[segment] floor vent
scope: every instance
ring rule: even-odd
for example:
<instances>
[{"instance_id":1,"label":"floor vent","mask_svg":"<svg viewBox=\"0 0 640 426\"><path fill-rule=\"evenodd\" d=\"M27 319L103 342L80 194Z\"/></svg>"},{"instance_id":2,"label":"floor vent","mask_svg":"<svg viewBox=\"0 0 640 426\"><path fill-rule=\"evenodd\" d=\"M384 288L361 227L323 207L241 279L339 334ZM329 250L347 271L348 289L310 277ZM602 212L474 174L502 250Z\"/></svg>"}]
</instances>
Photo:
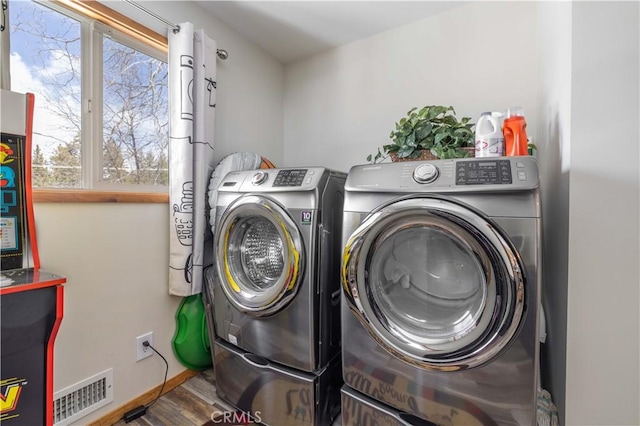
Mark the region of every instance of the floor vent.
<instances>
[{"instance_id":1,"label":"floor vent","mask_svg":"<svg viewBox=\"0 0 640 426\"><path fill-rule=\"evenodd\" d=\"M111 368L66 388L55 392L53 406L53 423L57 426L65 426L83 417L109 403L113 401L113 369Z\"/></svg>"}]
</instances>

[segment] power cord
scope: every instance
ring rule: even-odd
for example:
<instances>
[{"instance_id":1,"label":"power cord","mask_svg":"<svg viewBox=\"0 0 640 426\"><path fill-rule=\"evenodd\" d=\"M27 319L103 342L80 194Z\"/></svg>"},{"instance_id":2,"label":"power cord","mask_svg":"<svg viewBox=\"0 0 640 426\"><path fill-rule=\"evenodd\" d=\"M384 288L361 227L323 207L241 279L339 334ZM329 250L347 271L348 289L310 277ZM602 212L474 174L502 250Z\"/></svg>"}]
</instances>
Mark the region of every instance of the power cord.
<instances>
[{"instance_id":1,"label":"power cord","mask_svg":"<svg viewBox=\"0 0 640 426\"><path fill-rule=\"evenodd\" d=\"M149 342L145 340L142 344L144 347L148 347L153 350L156 354L160 356L164 362L166 367L162 386L158 395L150 404L146 405L142 405L135 408L125 413L123 418L127 424L128 423L146 414L147 410L154 404L155 404L162 395L164 389L166 384L169 365L165 357L156 350Z\"/></svg>"},{"instance_id":2,"label":"power cord","mask_svg":"<svg viewBox=\"0 0 640 426\"><path fill-rule=\"evenodd\" d=\"M155 400L146 406L148 408L147 409L157 402L157 401L162 395L162 393L166 384L167 379L168 369L169 368L168 363L164 356L157 351L149 342L145 340L142 346L151 348L153 351L161 357L165 364L165 371L163 383L159 393Z\"/></svg>"}]
</instances>

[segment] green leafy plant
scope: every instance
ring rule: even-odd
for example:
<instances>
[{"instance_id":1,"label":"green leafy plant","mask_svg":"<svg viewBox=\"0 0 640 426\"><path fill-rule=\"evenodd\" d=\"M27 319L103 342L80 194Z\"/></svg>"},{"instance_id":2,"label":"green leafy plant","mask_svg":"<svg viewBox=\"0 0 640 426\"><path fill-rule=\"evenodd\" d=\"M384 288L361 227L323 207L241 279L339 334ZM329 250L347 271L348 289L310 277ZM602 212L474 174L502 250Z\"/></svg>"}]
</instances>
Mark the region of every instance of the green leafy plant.
<instances>
[{"instance_id":1,"label":"green leafy plant","mask_svg":"<svg viewBox=\"0 0 640 426\"><path fill-rule=\"evenodd\" d=\"M468 117L463 117L459 122L455 115L455 109L451 106L426 106L420 109L412 108L405 116L395 123L395 128L390 135L393 143L382 146L382 150L378 148L377 153L367 156L367 161L375 163L382 161L393 153L399 158L419 158L422 150L429 150L435 156L442 159L466 157L470 156L469 152L463 148L474 146L473 124Z\"/></svg>"}]
</instances>

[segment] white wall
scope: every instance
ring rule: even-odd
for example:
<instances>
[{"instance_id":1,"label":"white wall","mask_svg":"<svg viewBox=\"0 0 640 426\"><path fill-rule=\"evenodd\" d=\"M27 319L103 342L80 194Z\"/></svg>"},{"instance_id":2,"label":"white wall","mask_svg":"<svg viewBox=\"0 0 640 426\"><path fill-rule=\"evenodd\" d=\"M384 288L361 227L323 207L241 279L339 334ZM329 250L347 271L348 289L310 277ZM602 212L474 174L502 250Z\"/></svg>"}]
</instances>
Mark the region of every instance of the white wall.
<instances>
[{"instance_id":1,"label":"white wall","mask_svg":"<svg viewBox=\"0 0 640 426\"><path fill-rule=\"evenodd\" d=\"M638 2L574 2L573 7L572 41L571 145L567 338L567 368L566 425L636 425L640 423L640 399L639 234L640 230L639 185L640 49L639 6Z\"/></svg>"},{"instance_id":2,"label":"white wall","mask_svg":"<svg viewBox=\"0 0 640 426\"><path fill-rule=\"evenodd\" d=\"M541 179L541 191L543 218L543 289L542 298L546 316L547 339L541 350L543 369L543 387L550 391L558 408L562 421L565 410L566 342L567 332L566 328L568 243L570 145L571 137L571 2L539 2L537 9L540 106L539 104L537 137L538 157Z\"/></svg>"},{"instance_id":3,"label":"white wall","mask_svg":"<svg viewBox=\"0 0 640 426\"><path fill-rule=\"evenodd\" d=\"M185 369L172 354L171 340L175 331L175 313L181 298L168 296L168 231L169 210L167 204L57 204L37 203L35 209L38 242L42 269L66 276L63 319L55 346L54 390L61 389L108 368L114 367L114 402L97 412L103 414L112 410L161 383L165 366L159 356L136 362L135 337L150 331L154 332L154 345L170 363L169 378ZM84 424L93 416L80 419L79 424Z\"/></svg>"},{"instance_id":4,"label":"white wall","mask_svg":"<svg viewBox=\"0 0 640 426\"><path fill-rule=\"evenodd\" d=\"M475 121L483 110L503 111L510 106L524 106L530 132L535 131L538 105L536 46L535 4L515 2L477 2L362 40L335 49L287 66L285 72L285 165L290 166L307 165L312 158L314 165L323 165L346 171L353 165L365 163L366 156L390 141L389 135L395 124L409 109L426 105L453 105L459 117L468 116Z\"/></svg>"},{"instance_id":5,"label":"white wall","mask_svg":"<svg viewBox=\"0 0 640 426\"><path fill-rule=\"evenodd\" d=\"M149 331L154 331L154 345L170 362L169 378L186 369L173 356L171 342L176 328L174 316L182 298L168 295L168 234L169 206L165 204L60 204L37 203L35 209L42 269L69 277L65 289L65 314L55 345L55 390L61 389L110 367L114 368L114 402L75 423L84 424L105 414L163 382L164 365L158 356L136 362L135 337ZM190 21L206 30L230 56L226 62L218 61L218 90L215 143L217 161L228 153L243 150L258 152L278 164L283 161L283 66L254 45L247 42L226 26L195 5L185 2L141 2L145 7L174 22ZM130 6L121 2L105 2L110 6L142 22L147 22L166 32L166 28L142 15Z\"/></svg>"}]
</instances>

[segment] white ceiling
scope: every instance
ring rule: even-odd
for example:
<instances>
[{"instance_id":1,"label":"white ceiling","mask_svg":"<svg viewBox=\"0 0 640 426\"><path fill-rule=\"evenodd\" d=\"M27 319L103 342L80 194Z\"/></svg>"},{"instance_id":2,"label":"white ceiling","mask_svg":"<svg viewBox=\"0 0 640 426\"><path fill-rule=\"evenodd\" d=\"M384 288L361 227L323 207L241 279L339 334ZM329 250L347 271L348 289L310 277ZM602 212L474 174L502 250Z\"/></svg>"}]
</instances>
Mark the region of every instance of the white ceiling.
<instances>
[{"instance_id":1,"label":"white ceiling","mask_svg":"<svg viewBox=\"0 0 640 426\"><path fill-rule=\"evenodd\" d=\"M425 18L466 3L457 1L194 1L199 5L234 29L239 34L258 45L277 59L286 64L302 59L323 51L364 38Z\"/></svg>"}]
</instances>

